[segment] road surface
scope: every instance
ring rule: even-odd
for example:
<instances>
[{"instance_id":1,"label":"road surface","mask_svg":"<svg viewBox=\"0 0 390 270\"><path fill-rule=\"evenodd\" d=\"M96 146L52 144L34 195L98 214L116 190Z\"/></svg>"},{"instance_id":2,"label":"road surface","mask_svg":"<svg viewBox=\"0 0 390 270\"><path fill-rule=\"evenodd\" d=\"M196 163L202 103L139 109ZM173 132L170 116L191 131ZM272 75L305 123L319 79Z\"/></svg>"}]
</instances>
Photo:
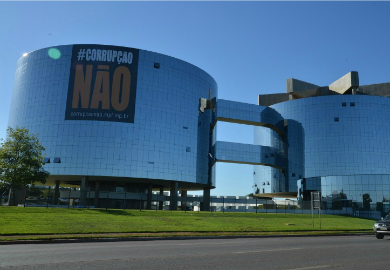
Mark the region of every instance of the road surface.
<instances>
[{"instance_id":1,"label":"road surface","mask_svg":"<svg viewBox=\"0 0 390 270\"><path fill-rule=\"evenodd\" d=\"M286 269L297 270L320 269L390 269L390 236L378 241L373 235L369 236L289 237L259 238L217 239L140 241L51 244L6 245L0 246L0 269L53 269L57 270L68 269L191 269Z\"/></svg>"}]
</instances>

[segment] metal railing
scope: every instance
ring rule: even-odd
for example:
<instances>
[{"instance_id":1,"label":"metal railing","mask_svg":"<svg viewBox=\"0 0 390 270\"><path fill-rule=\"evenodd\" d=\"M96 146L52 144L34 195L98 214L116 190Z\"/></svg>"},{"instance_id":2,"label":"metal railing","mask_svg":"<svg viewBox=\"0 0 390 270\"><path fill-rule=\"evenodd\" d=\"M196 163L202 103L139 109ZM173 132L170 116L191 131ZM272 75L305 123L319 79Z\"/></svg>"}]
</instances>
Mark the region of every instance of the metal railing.
<instances>
[{"instance_id":1,"label":"metal railing","mask_svg":"<svg viewBox=\"0 0 390 270\"><path fill-rule=\"evenodd\" d=\"M119 192L111 191L100 191L97 197L94 191L86 191L83 193L78 190L74 190L70 188L61 188L58 199L53 197L55 193L53 187L45 190L41 196L32 196L28 189L22 205L25 207L50 207L73 208L92 208L115 209L129 209L150 210L170 210L170 196L153 193L150 200L146 193ZM209 211L213 212L234 213L263 213L286 214L311 214L311 205L310 201L284 200L275 200L256 198L241 196L211 196ZM365 205L357 203L353 204L354 207L344 207L339 203L322 202L321 210L323 214L346 215L367 218L379 219L390 211L389 205L385 204L379 210L377 205ZM177 196L178 205L175 209L183 211L202 211L203 196L191 195L184 197ZM0 190L0 205L6 205L8 200L8 194L5 190Z\"/></svg>"}]
</instances>

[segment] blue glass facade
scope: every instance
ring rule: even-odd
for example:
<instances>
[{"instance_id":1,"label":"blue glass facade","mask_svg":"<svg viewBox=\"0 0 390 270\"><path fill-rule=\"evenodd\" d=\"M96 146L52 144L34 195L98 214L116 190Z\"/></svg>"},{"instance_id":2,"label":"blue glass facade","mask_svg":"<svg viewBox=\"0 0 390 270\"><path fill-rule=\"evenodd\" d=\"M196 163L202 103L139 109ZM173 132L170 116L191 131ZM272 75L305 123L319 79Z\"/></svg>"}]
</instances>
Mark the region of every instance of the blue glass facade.
<instances>
[{"instance_id":1,"label":"blue glass facade","mask_svg":"<svg viewBox=\"0 0 390 270\"><path fill-rule=\"evenodd\" d=\"M69 45L42 49L34 51L18 60L17 65L9 123L11 127L25 127L33 133L38 133L41 143L46 149L46 156L52 160L44 166L51 174L49 181L59 180L70 183L80 181L81 176L88 176L90 180L128 181L136 183L152 183L161 187L169 187L170 181L179 181L179 189L202 189L203 186L214 187L214 177L210 175L208 154L210 147L209 129L212 119L211 111L199 113L199 98L217 98L217 85L214 79L204 71L193 65L178 59L149 51L139 50L137 77L132 79L137 81L135 102L134 123L129 123L110 121L78 120L65 120L65 114L69 88L72 63L72 50L75 45ZM82 83L87 82L88 68L84 67ZM102 46L107 52L116 49L111 46ZM99 65L97 69L107 70L109 65ZM104 82L102 88L98 95L104 95ZM60 163L53 163L55 157L60 158ZM101 99L99 106L104 107L105 100ZM54 48L57 53L54 58L52 52Z\"/></svg>"},{"instance_id":2,"label":"blue glass facade","mask_svg":"<svg viewBox=\"0 0 390 270\"><path fill-rule=\"evenodd\" d=\"M296 180L305 178L306 190L317 190L319 185L328 208L333 207L331 202L337 198L343 201L343 206L351 206L355 203L365 208L377 209L377 203L389 202L390 196L390 188L388 180L390 175L390 139L388 135L390 131L390 100L385 97L362 95L340 95L338 96L325 96L305 98L276 104L271 107L278 111L284 118L293 120L301 126L295 129L301 131L300 135L288 129L289 149L288 154L289 162L295 162L295 166L290 164L287 178L293 185ZM292 141L291 134L298 141L302 141L300 146ZM297 138L302 136L303 140Z\"/></svg>"},{"instance_id":3,"label":"blue glass facade","mask_svg":"<svg viewBox=\"0 0 390 270\"><path fill-rule=\"evenodd\" d=\"M286 160L282 170L271 166L255 165L253 175L254 182L253 189L253 193L256 194L286 192L286 184L285 175L288 168L288 163L290 162L287 158L284 141L278 133L266 127L254 127L254 145L267 146L277 150L280 155ZM265 157L269 159L269 155Z\"/></svg>"},{"instance_id":4,"label":"blue glass facade","mask_svg":"<svg viewBox=\"0 0 390 270\"><path fill-rule=\"evenodd\" d=\"M267 146L236 143L217 141L215 145L216 157L217 161L224 162L240 163L249 164L261 164L265 166L269 166L275 168L279 170L285 170L287 167L285 156L281 153L275 148Z\"/></svg>"},{"instance_id":5,"label":"blue glass facade","mask_svg":"<svg viewBox=\"0 0 390 270\"><path fill-rule=\"evenodd\" d=\"M186 62L158 53L123 47L96 45L68 45L36 50L18 60L9 123L10 127L23 127L38 135L51 161L44 166L51 174L49 182L59 181L70 185L81 186L83 190L95 190L99 199L99 185L87 185L81 178L88 177L90 181L103 181L102 187L107 190L113 189L107 183L121 182L119 187L125 191L144 192L153 188L168 189L172 192L204 189L206 193L215 186L215 162L228 162L254 165L253 178L253 193L267 197L290 195L306 200L311 191L321 190L323 199L323 207L329 209L352 207L375 210L388 208L390 199L390 121L390 84L359 86L357 72L349 73L327 87L321 87L293 79L287 80L287 93L259 96L259 106L217 99L217 85L213 78L202 70ZM216 141L217 121L254 125L254 145Z\"/></svg>"},{"instance_id":6,"label":"blue glass facade","mask_svg":"<svg viewBox=\"0 0 390 270\"><path fill-rule=\"evenodd\" d=\"M230 101L220 99L217 102L215 110L214 123L221 121L255 126L255 138L254 145L226 142L220 141L216 142L213 149L215 153L215 161L222 162L245 164L250 164L254 165L254 194L277 192L285 192L286 190L284 174L288 168L288 163L285 146L286 133L285 132L285 121L281 114L272 108L265 106L261 106Z\"/></svg>"},{"instance_id":7,"label":"blue glass facade","mask_svg":"<svg viewBox=\"0 0 390 270\"><path fill-rule=\"evenodd\" d=\"M314 97L289 101L273 105L274 109L281 113L285 119L292 119L301 124L304 141L304 148L297 151L303 151L304 157L303 164L305 178L336 175L385 174L390 174L390 132L390 109L390 100L384 97L356 95L332 96ZM291 150L289 147L289 156Z\"/></svg>"},{"instance_id":8,"label":"blue glass facade","mask_svg":"<svg viewBox=\"0 0 390 270\"><path fill-rule=\"evenodd\" d=\"M279 146L280 150L284 149L284 153L288 163L284 172L271 167L259 166L254 166L254 193L267 195L280 192L297 192L299 199L309 199L311 191L320 190L322 195L324 209L340 209L344 207L352 207L365 210L389 210L390 190L390 139L388 135L390 131L390 100L386 97L367 95L324 95L295 99L274 104L269 107L280 113L285 121L286 134L284 147ZM281 144L282 140L275 132L264 127L255 127L254 140L257 145L276 147Z\"/></svg>"},{"instance_id":9,"label":"blue glass facade","mask_svg":"<svg viewBox=\"0 0 390 270\"><path fill-rule=\"evenodd\" d=\"M266 126L271 129L274 130L283 137L284 135L284 120L282 116L277 112L273 109L269 107L230 101L219 99L216 106L215 111L215 117L214 121L223 121L237 123L247 124L257 126Z\"/></svg>"}]
</instances>

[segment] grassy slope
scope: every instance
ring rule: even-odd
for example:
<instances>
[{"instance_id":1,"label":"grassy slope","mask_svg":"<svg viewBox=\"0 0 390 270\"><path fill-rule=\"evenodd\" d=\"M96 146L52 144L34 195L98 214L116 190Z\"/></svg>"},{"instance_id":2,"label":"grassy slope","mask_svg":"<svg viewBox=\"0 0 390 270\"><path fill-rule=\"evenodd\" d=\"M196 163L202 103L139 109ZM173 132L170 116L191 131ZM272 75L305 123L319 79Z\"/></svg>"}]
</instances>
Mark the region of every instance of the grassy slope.
<instances>
[{"instance_id":1,"label":"grassy slope","mask_svg":"<svg viewBox=\"0 0 390 270\"><path fill-rule=\"evenodd\" d=\"M274 214L236 213L185 212L155 211L119 210L81 209L33 208L9 207L0 207L0 235L47 234L82 234L146 232L150 233L163 232L279 232L299 232L319 230L318 214L315 218L315 227L313 228L311 215L293 214ZM351 217L322 215L322 231L357 232L371 232L374 221L370 220Z\"/></svg>"}]
</instances>

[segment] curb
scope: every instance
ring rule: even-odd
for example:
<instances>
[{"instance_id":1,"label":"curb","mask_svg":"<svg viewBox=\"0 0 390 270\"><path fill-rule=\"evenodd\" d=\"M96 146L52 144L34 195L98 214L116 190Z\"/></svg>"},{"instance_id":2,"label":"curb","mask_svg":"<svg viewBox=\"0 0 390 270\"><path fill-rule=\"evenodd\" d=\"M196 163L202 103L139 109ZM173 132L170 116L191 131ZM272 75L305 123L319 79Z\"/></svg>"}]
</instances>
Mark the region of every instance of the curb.
<instances>
[{"instance_id":1,"label":"curb","mask_svg":"<svg viewBox=\"0 0 390 270\"><path fill-rule=\"evenodd\" d=\"M0 241L0 245L5 245L28 244L49 244L72 243L80 243L103 242L113 242L136 241L145 241L168 240L187 240L210 239L225 239L248 238L270 238L293 237L318 237L341 236L358 236L373 235L373 233L344 233L340 234L330 234L298 235L257 235L249 236L251 235L239 236L197 236L165 237L145 237L123 238L86 238L64 239L59 238L40 240L24 240L4 241Z\"/></svg>"}]
</instances>

